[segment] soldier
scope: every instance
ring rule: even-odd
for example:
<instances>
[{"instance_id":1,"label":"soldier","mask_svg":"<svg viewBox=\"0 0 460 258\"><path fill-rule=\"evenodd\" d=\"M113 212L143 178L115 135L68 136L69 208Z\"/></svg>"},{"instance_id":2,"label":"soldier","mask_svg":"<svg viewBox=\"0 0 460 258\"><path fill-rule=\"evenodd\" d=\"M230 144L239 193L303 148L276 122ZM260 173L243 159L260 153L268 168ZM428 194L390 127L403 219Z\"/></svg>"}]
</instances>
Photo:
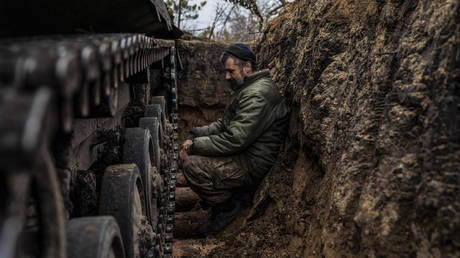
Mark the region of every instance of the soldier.
<instances>
[{"instance_id":1,"label":"soldier","mask_svg":"<svg viewBox=\"0 0 460 258\"><path fill-rule=\"evenodd\" d=\"M230 82L233 93L229 102L226 107L222 118L206 126L193 128L188 139L183 144L179 156L184 176L194 191L200 196L202 204L212 206L212 218L210 223L201 228L200 232L204 235L220 232L237 217L239 213L250 205L250 192L254 190L273 165L282 146L287 130L289 109L285 101L272 81L268 70L256 71L256 55L246 44L233 44L222 54L221 61L225 70L225 79Z\"/></svg>"}]
</instances>

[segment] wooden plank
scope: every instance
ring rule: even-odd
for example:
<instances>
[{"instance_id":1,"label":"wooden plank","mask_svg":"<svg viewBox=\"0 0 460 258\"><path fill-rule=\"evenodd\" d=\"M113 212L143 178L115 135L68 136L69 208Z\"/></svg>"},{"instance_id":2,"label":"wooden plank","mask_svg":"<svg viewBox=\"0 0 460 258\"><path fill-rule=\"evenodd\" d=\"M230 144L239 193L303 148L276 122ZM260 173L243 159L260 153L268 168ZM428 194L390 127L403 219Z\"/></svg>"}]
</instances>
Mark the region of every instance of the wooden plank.
<instances>
[{"instance_id":1,"label":"wooden plank","mask_svg":"<svg viewBox=\"0 0 460 258\"><path fill-rule=\"evenodd\" d=\"M210 218L210 214L208 212L201 210L197 211L183 212L177 212L175 216L174 235L175 238L187 238L197 236L199 236L198 229L203 226L208 222Z\"/></svg>"},{"instance_id":2,"label":"wooden plank","mask_svg":"<svg viewBox=\"0 0 460 258\"><path fill-rule=\"evenodd\" d=\"M194 208L198 203L200 199L198 195L191 189L188 187L176 187L175 196L176 207L176 211L179 212L188 211Z\"/></svg>"},{"instance_id":3,"label":"wooden plank","mask_svg":"<svg viewBox=\"0 0 460 258\"><path fill-rule=\"evenodd\" d=\"M177 181L176 186L179 187L185 187L189 186L185 178L182 173L177 173L176 177L177 179Z\"/></svg>"}]
</instances>

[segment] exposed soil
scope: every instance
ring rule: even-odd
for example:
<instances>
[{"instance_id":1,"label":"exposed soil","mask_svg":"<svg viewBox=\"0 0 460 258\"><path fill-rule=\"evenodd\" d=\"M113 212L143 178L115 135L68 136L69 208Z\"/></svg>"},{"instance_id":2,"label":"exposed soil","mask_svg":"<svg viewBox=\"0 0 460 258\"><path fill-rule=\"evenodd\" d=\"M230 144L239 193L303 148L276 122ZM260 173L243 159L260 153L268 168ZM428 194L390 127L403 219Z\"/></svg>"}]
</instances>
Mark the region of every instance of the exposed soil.
<instances>
[{"instance_id":1,"label":"exposed soil","mask_svg":"<svg viewBox=\"0 0 460 258\"><path fill-rule=\"evenodd\" d=\"M173 243L174 247L173 248L173 257L206 257L210 255L211 251L217 247L224 245L222 242L218 242L213 239L176 239Z\"/></svg>"},{"instance_id":2,"label":"exposed soil","mask_svg":"<svg viewBox=\"0 0 460 258\"><path fill-rule=\"evenodd\" d=\"M292 110L289 137L286 148L269 180L268 203L264 214L249 222L242 216L216 238L207 237L207 243L225 243L213 249L209 256L289 257L338 257L342 256L395 257L458 257L460 253L460 183L458 175L460 164L460 105L460 46L459 2L446 0L432 1L425 0L395 1L295 1L270 23L258 48L259 66L271 68L272 77L291 104ZM203 122L192 114L206 114L199 106L188 105L191 109L189 121Z\"/></svg>"}]
</instances>

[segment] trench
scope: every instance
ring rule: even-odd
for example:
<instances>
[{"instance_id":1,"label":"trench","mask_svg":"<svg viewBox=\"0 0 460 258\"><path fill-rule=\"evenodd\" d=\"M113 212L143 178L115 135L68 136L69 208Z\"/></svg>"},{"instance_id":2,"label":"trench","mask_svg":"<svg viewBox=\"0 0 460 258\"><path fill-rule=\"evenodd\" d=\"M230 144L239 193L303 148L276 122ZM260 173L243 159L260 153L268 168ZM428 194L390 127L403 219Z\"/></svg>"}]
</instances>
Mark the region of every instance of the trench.
<instances>
[{"instance_id":1,"label":"trench","mask_svg":"<svg viewBox=\"0 0 460 258\"><path fill-rule=\"evenodd\" d=\"M209 221L209 210L201 209L198 199L175 166L178 147L192 127L207 125L221 116L229 95L218 58L229 43L187 40L167 41L136 35L83 35L71 38L60 36L33 40L2 41L0 78L2 99L1 149L3 195L17 197L23 201L7 201L0 205L1 236L6 236L10 218L19 218L23 224L40 220L46 223L36 231L34 222L22 231L44 244L31 246L32 252L43 252L45 257L65 257L66 240L70 257L82 257L81 251L97 252L98 248L87 248L101 239L112 239L122 258L120 238L103 238L121 233L117 225L134 221L101 216L124 211L139 205L114 206L107 214L99 209L106 204L122 204L118 190L132 189L136 179L115 181L117 176L104 180L103 176L119 169L126 175L136 175L134 166L126 167L120 163L133 163L155 173L154 192L144 191L137 192L145 205L153 204L161 209L149 211L155 231L142 219L135 221L146 226L141 230L141 253L153 253L154 257L170 257L172 239L174 256L253 257L460 257L460 143L460 70L459 3L451 0L366 1L294 1L269 23L259 42L252 47L257 51L259 68L269 68L273 80L291 107L288 137L277 163L256 191L264 196L261 209L254 214L248 209L216 236L197 237L197 228ZM100 77L85 72L94 64L88 59L80 70L75 65L80 62L74 50L79 52L104 43L101 54L111 46L113 65L100 71ZM148 118L154 136L163 147L155 145L153 156L149 145L134 143L137 138L149 143L143 118ZM67 234L83 241L68 241L65 236L65 221L78 223ZM57 66L63 60L64 77L49 91L50 75L53 81L61 75ZM17 246L26 246L26 239L5 243L8 252ZM146 161L152 157L163 171L149 170ZM140 146L140 161L131 160L132 146ZM123 185L112 193L103 181ZM78 228L98 228L87 242L89 235ZM105 85L106 94L101 103L99 85ZM113 226L113 232L104 231L101 221ZM166 118L160 110L168 111L170 122L160 123ZM24 135L35 136L34 140L24 144ZM108 201L98 202L101 195L115 198ZM150 95L155 104L144 110ZM115 164L121 166L107 173L107 166ZM135 236L128 231L123 237L126 241ZM36 132L28 129L29 123L36 123ZM53 95L64 97L54 104ZM176 48L180 54L176 70ZM32 214L25 208L26 197ZM135 137L134 132L142 132L142 137ZM44 66L29 65L43 61ZM38 193L37 201L29 193ZM155 197L152 204L144 200ZM76 77L86 78L80 84ZM48 119L53 130L48 132ZM126 250L134 250L128 242ZM14 229L20 232L22 223Z\"/></svg>"},{"instance_id":2,"label":"trench","mask_svg":"<svg viewBox=\"0 0 460 258\"><path fill-rule=\"evenodd\" d=\"M447 0L434 1L416 0L399 2L385 1L343 1L296 1L286 7L281 14L270 22L261 39L254 47L258 55L258 67L269 68L273 80L287 99L292 111L287 141L272 175L268 177L268 201L263 214L253 220L248 220L246 211L222 232L215 236L199 239L193 236L176 236L176 255L183 249L189 256L296 257L458 257L460 253L459 224L459 160L460 146L458 142L460 116L458 111L460 62L458 13L460 5ZM181 141L191 127L206 125L218 117L226 102L227 87L222 79L218 57L225 46L221 43L182 41L179 47L185 68L179 78L179 92Z\"/></svg>"}]
</instances>

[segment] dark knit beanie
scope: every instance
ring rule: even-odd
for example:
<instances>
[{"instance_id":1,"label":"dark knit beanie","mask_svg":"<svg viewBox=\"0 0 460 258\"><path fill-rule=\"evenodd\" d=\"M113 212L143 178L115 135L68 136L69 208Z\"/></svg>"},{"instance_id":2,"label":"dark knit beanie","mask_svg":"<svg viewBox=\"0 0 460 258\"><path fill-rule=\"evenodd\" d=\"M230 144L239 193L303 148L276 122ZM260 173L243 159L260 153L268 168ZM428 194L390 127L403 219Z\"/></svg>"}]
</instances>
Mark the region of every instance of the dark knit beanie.
<instances>
[{"instance_id":1,"label":"dark knit beanie","mask_svg":"<svg viewBox=\"0 0 460 258\"><path fill-rule=\"evenodd\" d=\"M248 46L244 44L238 43L239 44L234 44L228 47L226 51L225 52L234 56L244 61L249 61L253 64L257 64L256 57L256 55Z\"/></svg>"}]
</instances>

